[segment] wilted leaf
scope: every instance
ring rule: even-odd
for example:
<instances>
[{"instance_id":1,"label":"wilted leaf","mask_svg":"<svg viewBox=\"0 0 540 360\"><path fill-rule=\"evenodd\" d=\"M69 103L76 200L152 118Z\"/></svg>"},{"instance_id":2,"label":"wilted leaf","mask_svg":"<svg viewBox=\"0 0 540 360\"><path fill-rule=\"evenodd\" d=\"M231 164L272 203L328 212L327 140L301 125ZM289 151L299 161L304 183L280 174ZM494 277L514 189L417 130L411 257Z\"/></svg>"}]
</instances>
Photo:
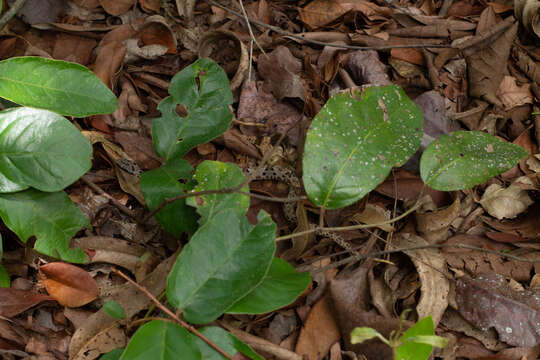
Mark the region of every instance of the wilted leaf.
<instances>
[{"instance_id":1,"label":"wilted leaf","mask_svg":"<svg viewBox=\"0 0 540 360\"><path fill-rule=\"evenodd\" d=\"M425 150L421 158L420 169L421 176L425 183L434 189L448 191L465 189L480 184L512 167L522 158L529 154L519 146L506 142L486 133L478 131L458 131L448 135L443 135L429 145Z\"/></svg>"},{"instance_id":2,"label":"wilted leaf","mask_svg":"<svg viewBox=\"0 0 540 360\"><path fill-rule=\"evenodd\" d=\"M192 190L196 192L208 190L216 190L238 186L245 180L245 176L236 164L207 160L199 164L195 172L194 176L197 181L197 186ZM187 198L187 204L197 208L197 212L201 215L200 224L203 224L218 212L225 210L234 211L241 215L246 215L250 201L249 196L237 193L231 193L229 194L210 194ZM246 186L240 191L249 192L248 186Z\"/></svg>"},{"instance_id":3,"label":"wilted leaf","mask_svg":"<svg viewBox=\"0 0 540 360\"><path fill-rule=\"evenodd\" d=\"M21 105L50 110L60 114L78 117L83 117L95 114L105 114L112 113L118 106L116 96L87 68L79 64L39 57L14 57L0 62L0 96Z\"/></svg>"},{"instance_id":4,"label":"wilted leaf","mask_svg":"<svg viewBox=\"0 0 540 360\"><path fill-rule=\"evenodd\" d=\"M0 315L6 317L12 317L43 301L54 300L52 297L42 294L29 291L7 288L0 288Z\"/></svg>"},{"instance_id":5,"label":"wilted leaf","mask_svg":"<svg viewBox=\"0 0 540 360\"><path fill-rule=\"evenodd\" d=\"M72 307L80 307L92 301L98 297L99 291L97 283L88 272L76 266L66 263L56 262L44 265L39 268L40 273L40 277L48 293L63 306Z\"/></svg>"},{"instance_id":6,"label":"wilted leaf","mask_svg":"<svg viewBox=\"0 0 540 360\"><path fill-rule=\"evenodd\" d=\"M370 339L377 338L384 342L388 344L388 340L385 338L378 332L375 329L367 327L356 327L351 333L351 343L354 344L358 344Z\"/></svg>"},{"instance_id":7,"label":"wilted leaf","mask_svg":"<svg viewBox=\"0 0 540 360\"><path fill-rule=\"evenodd\" d=\"M229 106L232 102L232 94L229 88L229 81L224 70L211 60L203 58L195 62L178 73L172 78L169 90L170 96L166 98L159 104L158 109L162 112L162 117L153 120L152 125L153 140L156 153L167 160L185 155L191 148L209 141L220 135L229 127L232 117ZM181 117L175 112L178 104L183 105L189 114L185 117Z\"/></svg>"},{"instance_id":8,"label":"wilted leaf","mask_svg":"<svg viewBox=\"0 0 540 360\"><path fill-rule=\"evenodd\" d=\"M259 285L251 292L227 309L226 313L259 314L268 313L294 302L299 295L306 290L310 282L309 272L299 273L290 264L283 260L275 257L272 262L267 274Z\"/></svg>"},{"instance_id":9,"label":"wilted leaf","mask_svg":"<svg viewBox=\"0 0 540 360\"><path fill-rule=\"evenodd\" d=\"M198 360L202 359L201 354L194 342L191 339L190 333L179 325L170 322L154 320L139 328L132 337L120 359L125 360L159 359L166 360L178 359L180 354L182 359L189 360Z\"/></svg>"},{"instance_id":10,"label":"wilted leaf","mask_svg":"<svg viewBox=\"0 0 540 360\"><path fill-rule=\"evenodd\" d=\"M438 249L423 249L419 250L404 251L410 257L416 268L421 282L421 295L417 305L416 310L420 318L431 316L436 327L442 317L448 305L448 299L450 288L449 280L445 277L446 271L446 264L444 259ZM429 244L422 238L412 234L404 233L394 237L393 245L403 248Z\"/></svg>"},{"instance_id":11,"label":"wilted leaf","mask_svg":"<svg viewBox=\"0 0 540 360\"><path fill-rule=\"evenodd\" d=\"M60 191L75 181L91 168L92 147L88 141L81 135L80 131L65 118L55 113L49 111L23 107L17 107L0 112L0 192L9 192L21 190L30 186L43 191Z\"/></svg>"},{"instance_id":12,"label":"wilted leaf","mask_svg":"<svg viewBox=\"0 0 540 360\"><path fill-rule=\"evenodd\" d=\"M207 323L216 319L233 304L255 288L262 280L267 272L272 260L275 247L275 236L276 226L267 213L261 212L258 217L259 223L255 226L251 225L245 217L232 211L223 211L216 214L197 230L179 256L168 278L167 285L167 298L172 305L183 310L183 316L189 321L195 323Z\"/></svg>"},{"instance_id":13,"label":"wilted leaf","mask_svg":"<svg viewBox=\"0 0 540 360\"><path fill-rule=\"evenodd\" d=\"M457 280L456 291L456 298L460 314L469 322L484 331L492 327L499 333L499 339L513 346L526 347L532 347L540 343L540 296L537 291L529 291L517 292L510 288L503 277L494 273L489 273L473 279L465 275Z\"/></svg>"},{"instance_id":14,"label":"wilted leaf","mask_svg":"<svg viewBox=\"0 0 540 360\"><path fill-rule=\"evenodd\" d=\"M504 188L497 184L492 184L487 187L480 201L480 203L487 212L498 219L509 218L514 218L518 215L526 210L533 202L528 195L526 191L515 185L511 185L507 188Z\"/></svg>"},{"instance_id":15,"label":"wilted leaf","mask_svg":"<svg viewBox=\"0 0 540 360\"><path fill-rule=\"evenodd\" d=\"M140 180L140 186L146 202L149 209L152 210L161 204L164 199L182 195L189 189L189 185L182 182L191 178L192 167L186 160L179 158L175 158L159 168L143 173ZM186 199L181 199L167 205L155 215L157 221L171 234L178 236L185 231L192 233L196 230L196 215L193 208L186 206Z\"/></svg>"},{"instance_id":16,"label":"wilted leaf","mask_svg":"<svg viewBox=\"0 0 540 360\"><path fill-rule=\"evenodd\" d=\"M69 246L71 238L82 228L91 226L89 221L82 212L70 199L65 192L46 193L33 189L11 194L0 194L0 215L6 226L16 234L25 243L31 236L36 236L37 240L34 246L35 250L52 257L60 257L64 260L72 262L83 262L87 260L86 254L80 249L74 249Z\"/></svg>"},{"instance_id":17,"label":"wilted leaf","mask_svg":"<svg viewBox=\"0 0 540 360\"><path fill-rule=\"evenodd\" d=\"M257 360L264 360L261 356L254 352L250 346L241 341L235 336L219 327L205 327L199 330L201 333L211 340L230 355L236 357L239 353L250 359ZM200 351L204 360L222 360L223 356L219 354L205 342L198 337L192 336Z\"/></svg>"},{"instance_id":18,"label":"wilted leaf","mask_svg":"<svg viewBox=\"0 0 540 360\"><path fill-rule=\"evenodd\" d=\"M361 198L385 179L392 167L402 164L414 153L420 144L423 129L421 112L400 88L394 86L370 87L362 93L362 99L358 101L345 94L339 94L332 97L314 119L307 135L303 161L304 176L303 180L306 191L311 201L318 206L334 209L350 205Z\"/></svg>"}]
</instances>

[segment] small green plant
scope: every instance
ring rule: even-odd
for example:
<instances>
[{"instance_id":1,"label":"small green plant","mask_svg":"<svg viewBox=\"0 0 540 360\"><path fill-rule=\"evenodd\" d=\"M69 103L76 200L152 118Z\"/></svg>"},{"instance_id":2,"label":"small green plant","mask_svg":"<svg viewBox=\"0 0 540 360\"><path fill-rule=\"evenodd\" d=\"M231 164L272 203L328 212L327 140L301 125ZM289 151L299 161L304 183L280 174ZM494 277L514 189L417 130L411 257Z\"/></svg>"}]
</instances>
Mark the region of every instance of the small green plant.
<instances>
[{"instance_id":1,"label":"small green plant","mask_svg":"<svg viewBox=\"0 0 540 360\"><path fill-rule=\"evenodd\" d=\"M246 220L249 200L247 179L237 165L215 161L204 161L194 169L182 157L191 149L220 135L230 126L232 97L226 73L210 59L200 59L174 76L170 83L169 94L158 106L162 117L153 120L152 133L155 151L165 160L162 167L141 174L140 187L148 207L165 230L177 237L186 232L190 235L188 244L182 249L167 279L166 299L191 324L208 324L224 314L263 314L291 304L310 284L309 273L298 273L291 265L275 256L276 225L268 214L261 210L256 226ZM90 226L89 221L62 190L91 168L92 147L75 126L61 115L80 117L113 112L117 105L116 97L91 71L77 64L32 57L24 57L0 61L0 96L22 106L0 111L0 216L6 225L24 241L36 236L35 250L71 262L85 262L86 256L82 250L69 248L69 240L81 228ZM354 96L339 94L332 97L314 119L307 134L303 162L303 183L309 199L323 210L340 208L358 201L385 179L392 167L402 165L418 149L423 133L423 119L420 109L396 86L371 87ZM510 168L527 154L523 149L481 132L457 132L438 139L426 148L421 160L421 177L432 188L450 191L475 186ZM198 330L224 352L219 353L207 343L175 323L154 319L138 329L125 349L106 354L106 358L137 359L177 359L180 352L185 359L214 359L231 358L239 353L252 359L263 359L231 333L217 327L203 327ZM112 316L122 318L122 308L110 303L103 309ZM180 116L175 110L181 104L187 111L187 116Z\"/></svg>"},{"instance_id":2,"label":"small green plant","mask_svg":"<svg viewBox=\"0 0 540 360\"><path fill-rule=\"evenodd\" d=\"M359 344L365 341L376 338L383 342L392 348L395 360L427 360L429 357L434 347L442 348L447 345L447 339L435 335L433 321L430 315L422 319L402 333L402 328L406 311L404 311L400 317L399 322L399 327L397 331L392 331L387 339L373 328L365 327L357 327L351 333L351 344Z\"/></svg>"}]
</instances>

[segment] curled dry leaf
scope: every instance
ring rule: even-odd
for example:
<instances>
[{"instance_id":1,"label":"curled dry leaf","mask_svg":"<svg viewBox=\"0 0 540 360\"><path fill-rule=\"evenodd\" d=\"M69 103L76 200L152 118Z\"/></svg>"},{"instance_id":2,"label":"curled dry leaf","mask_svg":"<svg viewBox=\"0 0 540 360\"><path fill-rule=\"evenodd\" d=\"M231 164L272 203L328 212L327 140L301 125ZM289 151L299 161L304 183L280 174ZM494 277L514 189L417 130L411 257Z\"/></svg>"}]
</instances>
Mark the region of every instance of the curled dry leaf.
<instances>
[{"instance_id":1,"label":"curled dry leaf","mask_svg":"<svg viewBox=\"0 0 540 360\"><path fill-rule=\"evenodd\" d=\"M533 104L533 99L532 94L530 88L530 84L525 84L519 87L516 83L516 78L509 76L504 76L504 77L500 84L496 94L503 104L506 110L508 110L521 105L528 104Z\"/></svg>"},{"instance_id":2,"label":"curled dry leaf","mask_svg":"<svg viewBox=\"0 0 540 360\"><path fill-rule=\"evenodd\" d=\"M505 279L498 274L490 273L473 279L467 276L463 276L457 280L456 291L456 297L460 314L471 323L482 330L486 331L490 328L494 328L499 335L499 339L513 346L526 347L533 347L540 343L540 290L518 292L510 288Z\"/></svg>"},{"instance_id":3,"label":"curled dry leaf","mask_svg":"<svg viewBox=\"0 0 540 360\"><path fill-rule=\"evenodd\" d=\"M223 48L223 45L231 41L233 42L239 55L238 65L234 75L230 82L230 86L231 90L235 90L241 86L246 76L249 64L249 58L247 49L243 42L239 39L237 35L230 31L224 30L212 30L203 34L200 40L200 42L198 54L200 58L209 57L217 49ZM228 43L227 49L232 48Z\"/></svg>"},{"instance_id":4,"label":"curled dry leaf","mask_svg":"<svg viewBox=\"0 0 540 360\"><path fill-rule=\"evenodd\" d=\"M515 0L514 5L515 13L516 17L519 21L530 33L534 33L538 37L540 37L540 19L539 15L540 7L540 2L533 0Z\"/></svg>"},{"instance_id":5,"label":"curled dry leaf","mask_svg":"<svg viewBox=\"0 0 540 360\"><path fill-rule=\"evenodd\" d=\"M491 184L485 191L480 201L480 203L487 212L498 219L509 218L514 218L518 215L526 210L533 202L528 195L526 191L515 185L511 185L507 188L503 188L497 184Z\"/></svg>"},{"instance_id":6,"label":"curled dry leaf","mask_svg":"<svg viewBox=\"0 0 540 360\"><path fill-rule=\"evenodd\" d=\"M70 264L59 262L45 264L39 268L40 277L48 293L63 306L72 307L80 307L92 301L98 297L99 291L96 281L91 277L89 273L78 267Z\"/></svg>"},{"instance_id":7,"label":"curled dry leaf","mask_svg":"<svg viewBox=\"0 0 540 360\"><path fill-rule=\"evenodd\" d=\"M123 330L116 324L114 324L101 331L84 344L80 352L71 358L74 360L93 360L98 358L102 354L107 353L117 348L124 348L127 344L127 338Z\"/></svg>"},{"instance_id":8,"label":"curled dry leaf","mask_svg":"<svg viewBox=\"0 0 540 360\"><path fill-rule=\"evenodd\" d=\"M387 221L391 218L391 212L385 209L378 205L374 204L368 203L365 208L361 213L355 213L350 219L356 223L371 224L381 223ZM377 227L384 231L389 232L394 231L394 227L390 224L385 224Z\"/></svg>"},{"instance_id":9,"label":"curled dry leaf","mask_svg":"<svg viewBox=\"0 0 540 360\"><path fill-rule=\"evenodd\" d=\"M51 297L46 295L28 291L9 288L0 288L0 316L7 317L12 317L36 305L41 302L49 300L55 300Z\"/></svg>"},{"instance_id":10,"label":"curled dry leaf","mask_svg":"<svg viewBox=\"0 0 540 360\"><path fill-rule=\"evenodd\" d=\"M434 243L446 240L448 238L450 225L459 216L461 209L461 203L458 197L452 204L452 205L444 209L436 211L423 213L416 212L417 228L420 234L430 243Z\"/></svg>"},{"instance_id":11,"label":"curled dry leaf","mask_svg":"<svg viewBox=\"0 0 540 360\"><path fill-rule=\"evenodd\" d=\"M410 257L418 272L421 283L421 294L420 299L416 308L419 318L423 318L432 315L434 326L436 327L443 315L448 305L448 297L450 286L448 279L445 275L447 274L445 261L438 249L421 249L423 250L404 251ZM393 239L395 247L408 247L429 244L426 240L416 235L405 233L401 233Z\"/></svg>"},{"instance_id":12,"label":"curled dry leaf","mask_svg":"<svg viewBox=\"0 0 540 360\"><path fill-rule=\"evenodd\" d=\"M501 221L486 217L482 217L483 221L492 227L500 231L508 233L512 233L524 239L536 239L540 238L540 223L538 220L540 216L540 203L536 202L530 207L525 215L511 221Z\"/></svg>"},{"instance_id":13,"label":"curled dry leaf","mask_svg":"<svg viewBox=\"0 0 540 360\"><path fill-rule=\"evenodd\" d=\"M99 0L100 4L107 13L114 16L118 16L123 14L129 10L136 2L136 0Z\"/></svg>"}]
</instances>

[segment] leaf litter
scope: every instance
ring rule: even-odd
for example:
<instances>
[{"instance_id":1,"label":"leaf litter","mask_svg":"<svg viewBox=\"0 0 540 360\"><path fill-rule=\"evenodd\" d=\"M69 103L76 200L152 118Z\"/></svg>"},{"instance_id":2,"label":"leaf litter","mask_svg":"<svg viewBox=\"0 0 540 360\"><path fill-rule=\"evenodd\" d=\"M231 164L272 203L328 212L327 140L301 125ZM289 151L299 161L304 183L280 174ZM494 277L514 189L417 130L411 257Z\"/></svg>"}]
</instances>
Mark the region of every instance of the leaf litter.
<instances>
[{"instance_id":1,"label":"leaf litter","mask_svg":"<svg viewBox=\"0 0 540 360\"><path fill-rule=\"evenodd\" d=\"M233 125L223 136L185 154L193 167L205 160L225 160L251 170L281 133L288 136L269 165L289 168L299 177L306 130L331 94L364 85L398 85L421 107L425 120L424 147L434 138L461 129L486 131L524 147L534 155L540 138L538 107L539 85L537 49L530 45L537 37L538 25L524 8L529 1L515 2L516 20L511 19L512 5L466 1L409 3L390 6L372 1L305 1L294 4L266 0L244 1L249 16L262 22L252 26L253 35L266 54L254 45L251 65L245 59L251 36L244 20L217 5L240 11L235 3L203 1L30 1L7 26L0 47L1 59L24 55L35 55L73 61L89 67L119 97L120 107L113 115L90 116L77 122L95 142L93 165L87 176L110 196L101 195L81 181L68 188L69 195L89 215L93 227L72 241L85 250L88 263L74 270L66 264L51 263L40 268L51 269L43 283L38 282L37 254L24 257L12 234L2 232L5 247L2 262L11 278L13 288L0 290L0 350L3 355L90 359L126 343L131 333L105 314L99 305L110 298L121 304L132 321L149 306L149 299L108 271L110 264L124 267L156 296L163 291L178 240L152 222L143 227L119 209L118 203L142 214L144 209L137 169L152 170L162 165L151 145L151 119L160 116L156 106L166 97L171 77L197 59L200 35L209 31L229 31L227 37L212 38L213 50L206 53L223 66L230 79L245 79L234 92ZM337 267L327 279L313 283L304 297L282 310L263 315L224 315L221 322L247 332L280 360L296 352L310 359L338 359L352 353L371 359L389 358L388 348L377 342L351 346L348 335L355 326L371 326L388 336L403 309L416 309L407 317L408 325L428 314L437 319L437 334L455 339L452 356L501 359L537 358L540 329L534 282L540 268L537 263L502 258L497 252L532 260L539 258L538 166L532 156L504 174L472 189L451 194L424 186L414 161L392 172L369 197L325 217L333 227L380 220L401 213L422 194L431 196L431 205L391 226L381 226L373 234L360 229L341 234L347 245L331 236L319 234L290 252L291 243L279 242L277 251L298 268L315 271L354 255L385 249L426 245L468 245L476 249L454 248L408 250L354 266ZM247 215L253 218L260 208L266 208L285 234L295 229L283 205L253 198ZM271 179L254 181L250 190L267 196L288 197L288 184ZM316 207L305 199L295 216L306 230L316 218ZM76 288L57 303L44 292L51 284ZM102 288L97 299L79 309L62 308L85 294L86 301L96 295L96 279ZM454 48L401 48L405 44L430 45L453 44ZM372 50L346 49L353 46L394 45L394 49ZM266 28L264 23L302 36L298 39ZM523 37L517 37L518 24L523 25ZM309 39L325 42L325 46L310 43Z\"/></svg>"}]
</instances>

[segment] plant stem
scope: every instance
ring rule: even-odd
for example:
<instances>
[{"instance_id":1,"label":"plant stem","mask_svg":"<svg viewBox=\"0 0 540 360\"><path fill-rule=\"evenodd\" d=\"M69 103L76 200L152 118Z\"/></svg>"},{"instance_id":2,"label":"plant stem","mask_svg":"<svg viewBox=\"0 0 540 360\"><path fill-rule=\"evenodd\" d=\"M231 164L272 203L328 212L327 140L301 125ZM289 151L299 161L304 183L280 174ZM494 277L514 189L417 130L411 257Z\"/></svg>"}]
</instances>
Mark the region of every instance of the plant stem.
<instances>
[{"instance_id":1,"label":"plant stem","mask_svg":"<svg viewBox=\"0 0 540 360\"><path fill-rule=\"evenodd\" d=\"M217 345L204 335L199 332L196 328L182 320L179 317L166 307L158 300L145 288L141 286L131 279L126 275L122 272L114 268L111 268L111 271L117 274L122 277L131 284L135 287L142 292L154 302L158 308L164 312L172 318L181 326L187 330L191 332L200 338L215 350L223 356L228 359L232 360L232 357Z\"/></svg>"},{"instance_id":2,"label":"plant stem","mask_svg":"<svg viewBox=\"0 0 540 360\"><path fill-rule=\"evenodd\" d=\"M5 26L16 14L24 5L26 2L26 0L17 0L9 9L0 19L0 30L2 30Z\"/></svg>"}]
</instances>

